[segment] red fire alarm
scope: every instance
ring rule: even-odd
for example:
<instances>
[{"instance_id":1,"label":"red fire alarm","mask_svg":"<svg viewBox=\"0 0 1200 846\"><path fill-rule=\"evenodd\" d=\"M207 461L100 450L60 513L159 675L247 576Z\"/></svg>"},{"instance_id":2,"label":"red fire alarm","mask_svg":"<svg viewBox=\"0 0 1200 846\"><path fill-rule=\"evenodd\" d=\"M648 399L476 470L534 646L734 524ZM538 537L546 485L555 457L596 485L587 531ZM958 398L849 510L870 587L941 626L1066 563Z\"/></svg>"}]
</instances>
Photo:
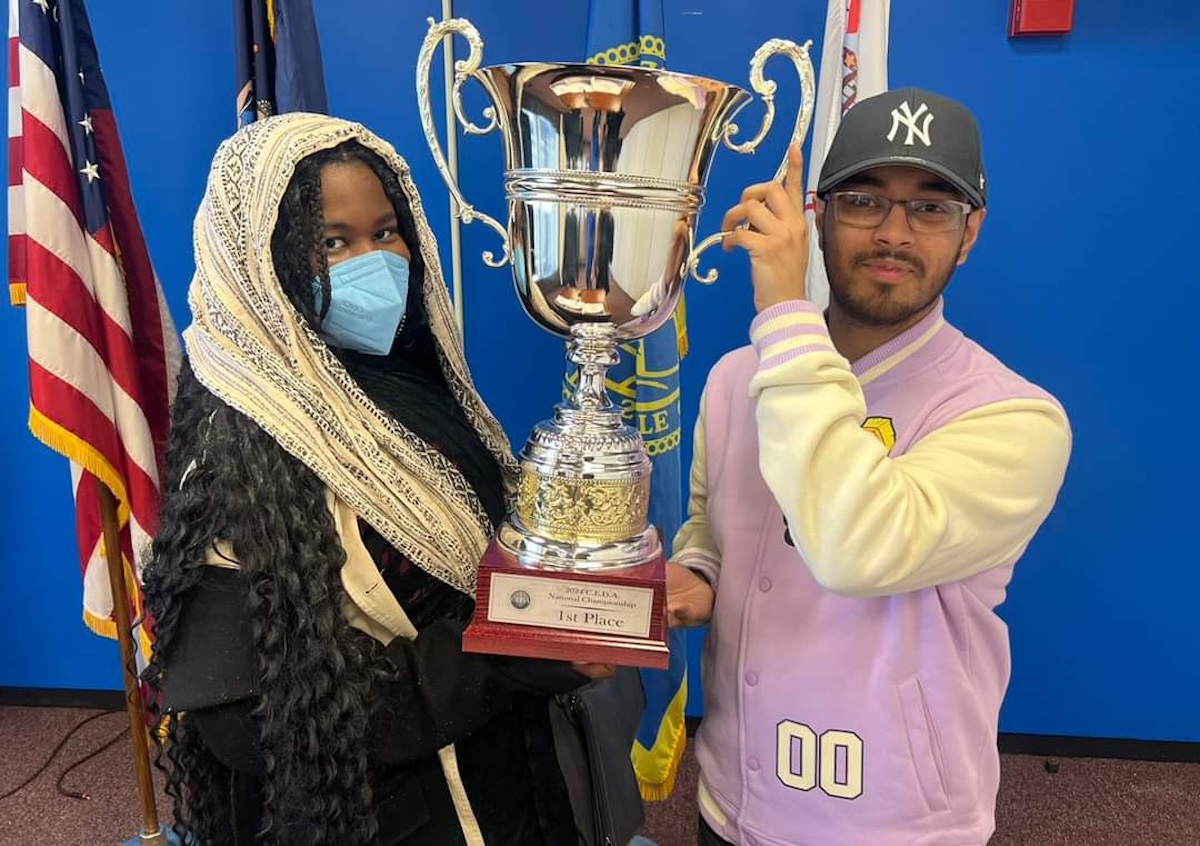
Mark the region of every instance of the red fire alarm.
<instances>
[{"instance_id":1,"label":"red fire alarm","mask_svg":"<svg viewBox=\"0 0 1200 846\"><path fill-rule=\"evenodd\" d=\"M1009 37L1065 34L1072 29L1074 0L1011 0L1009 27Z\"/></svg>"}]
</instances>

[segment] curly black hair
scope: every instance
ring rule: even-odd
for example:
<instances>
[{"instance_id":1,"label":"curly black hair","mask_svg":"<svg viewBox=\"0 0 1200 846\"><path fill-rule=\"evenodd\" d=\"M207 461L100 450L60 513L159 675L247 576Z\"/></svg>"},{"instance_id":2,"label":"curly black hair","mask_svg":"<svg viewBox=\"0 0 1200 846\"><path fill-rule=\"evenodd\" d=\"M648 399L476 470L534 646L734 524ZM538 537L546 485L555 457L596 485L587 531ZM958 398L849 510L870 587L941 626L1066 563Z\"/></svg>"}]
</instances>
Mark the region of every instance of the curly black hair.
<instances>
[{"instance_id":1,"label":"curly black hair","mask_svg":"<svg viewBox=\"0 0 1200 846\"><path fill-rule=\"evenodd\" d=\"M187 593L202 577L206 552L218 537L236 552L248 601L260 681L257 709L266 768L261 843L276 846L368 846L377 834L365 743L373 660L362 640L354 637L341 609L344 593L339 574L346 557L325 502L324 483L252 420L238 412L203 387L185 361L179 379L166 458L167 476L158 530L144 577L145 602L156 626L153 653L144 678L159 695ZM315 303L331 301L325 255L320 176L327 163L359 161L373 169L395 207L402 236L412 251L411 278L416 284L424 276L411 209L394 173L379 157L355 141L311 155L299 164L283 199L272 241L272 257L282 288L299 313L316 327L321 322ZM200 741L185 714L164 714L153 705L164 725L156 762L165 773L176 825L187 842L210 846L233 841L228 809L229 775ZM420 296L411 296L404 335L420 330L424 313Z\"/></svg>"}]
</instances>

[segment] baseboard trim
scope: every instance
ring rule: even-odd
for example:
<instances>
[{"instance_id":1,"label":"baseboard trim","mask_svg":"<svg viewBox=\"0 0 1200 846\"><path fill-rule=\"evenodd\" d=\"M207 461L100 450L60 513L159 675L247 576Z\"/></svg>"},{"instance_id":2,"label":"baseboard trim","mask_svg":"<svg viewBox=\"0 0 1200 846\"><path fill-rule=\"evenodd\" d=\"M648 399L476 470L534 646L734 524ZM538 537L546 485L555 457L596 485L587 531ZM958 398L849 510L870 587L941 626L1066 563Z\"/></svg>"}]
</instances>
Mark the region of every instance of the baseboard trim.
<instances>
[{"instance_id":1,"label":"baseboard trim","mask_svg":"<svg viewBox=\"0 0 1200 846\"><path fill-rule=\"evenodd\" d=\"M1082 757L1180 763L1200 763L1200 742L1171 741L1010 733L1000 733L998 740L1000 753L1033 755L1044 757L1078 758ZM693 737L700 722L699 717L686 717L687 736Z\"/></svg>"},{"instance_id":2,"label":"baseboard trim","mask_svg":"<svg viewBox=\"0 0 1200 846\"><path fill-rule=\"evenodd\" d=\"M1165 762L1200 763L1200 742L1131 739L1117 738L1001 733L999 737L999 748L1002 753L1071 758L1083 757Z\"/></svg>"},{"instance_id":3,"label":"baseboard trim","mask_svg":"<svg viewBox=\"0 0 1200 846\"><path fill-rule=\"evenodd\" d=\"M123 691L113 690L38 688L0 687L0 706L79 708L102 710L120 710L125 708L125 696Z\"/></svg>"}]
</instances>

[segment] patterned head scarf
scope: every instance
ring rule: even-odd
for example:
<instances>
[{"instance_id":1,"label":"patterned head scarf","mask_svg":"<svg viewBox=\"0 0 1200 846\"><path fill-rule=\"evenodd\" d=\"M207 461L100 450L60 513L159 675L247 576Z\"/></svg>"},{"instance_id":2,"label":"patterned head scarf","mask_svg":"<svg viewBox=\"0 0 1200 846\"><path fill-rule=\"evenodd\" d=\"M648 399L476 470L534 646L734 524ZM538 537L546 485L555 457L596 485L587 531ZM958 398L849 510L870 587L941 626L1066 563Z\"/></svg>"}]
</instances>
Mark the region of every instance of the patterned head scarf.
<instances>
[{"instance_id":1,"label":"patterned head scarf","mask_svg":"<svg viewBox=\"0 0 1200 846\"><path fill-rule=\"evenodd\" d=\"M493 532L488 516L468 483L452 464L376 406L288 299L272 265L272 237L284 193L299 162L311 154L354 139L377 154L394 170L410 205L425 269L422 295L446 381L488 450L496 456L510 481L515 467L506 436L473 387L454 322L434 240L406 162L386 143L361 125L320 115L289 113L255 122L219 145L194 226L196 271L188 294L193 321L183 334L193 371L207 389L255 422L418 567L467 595L474 594L478 563Z\"/></svg>"}]
</instances>

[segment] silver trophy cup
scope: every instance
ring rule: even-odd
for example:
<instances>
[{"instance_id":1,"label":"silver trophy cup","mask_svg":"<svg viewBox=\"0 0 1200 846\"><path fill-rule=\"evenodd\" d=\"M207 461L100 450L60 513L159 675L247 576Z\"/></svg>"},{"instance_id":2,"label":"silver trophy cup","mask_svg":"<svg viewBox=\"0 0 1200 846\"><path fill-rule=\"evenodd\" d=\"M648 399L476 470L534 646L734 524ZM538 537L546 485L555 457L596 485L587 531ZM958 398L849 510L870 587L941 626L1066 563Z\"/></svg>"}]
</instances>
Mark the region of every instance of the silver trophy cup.
<instances>
[{"instance_id":1,"label":"silver trophy cup","mask_svg":"<svg viewBox=\"0 0 1200 846\"><path fill-rule=\"evenodd\" d=\"M695 244L695 227L714 154L721 144L741 154L755 151L773 123L775 83L763 78L763 65L776 54L791 58L801 79L802 100L791 140L803 140L811 119L816 87L808 47L779 39L765 42L750 61L750 82L765 104L765 116L757 135L739 144L734 116L754 98L740 87L701 77L636 67L532 62L480 68L483 44L476 27L464 19L432 20L418 62L418 97L423 128L437 166L455 201L455 214L465 225L480 219L501 237L501 251L483 253L484 262L495 269L511 263L515 291L525 312L541 327L569 341L569 359L579 367L577 386L569 399L555 407L553 418L536 425L519 455L520 477L515 507L499 529L498 542L526 568L594 573L646 564L662 556L659 534L647 521L651 466L638 430L626 424L605 390L605 371L618 361L618 343L647 336L673 316L687 273L704 283L716 281L716 271L698 272L699 255L725 237L722 232ZM471 54L456 63L451 105L466 132L481 135L497 129L504 143L507 226L472 207L448 171L431 113L428 75L437 44L452 33L465 37ZM464 116L460 89L470 78L480 82L491 101L480 127ZM787 164L782 162L774 177L781 178Z\"/></svg>"}]
</instances>

